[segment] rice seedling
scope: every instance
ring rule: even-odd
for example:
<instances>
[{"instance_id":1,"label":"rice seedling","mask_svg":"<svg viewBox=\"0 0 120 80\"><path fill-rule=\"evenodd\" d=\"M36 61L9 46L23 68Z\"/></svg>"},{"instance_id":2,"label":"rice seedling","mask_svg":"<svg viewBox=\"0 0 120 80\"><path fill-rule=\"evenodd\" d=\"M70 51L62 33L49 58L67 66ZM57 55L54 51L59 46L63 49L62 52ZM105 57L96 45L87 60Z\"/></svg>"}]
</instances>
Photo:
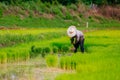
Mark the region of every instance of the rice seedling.
<instances>
[{"instance_id":1,"label":"rice seedling","mask_svg":"<svg viewBox=\"0 0 120 80\"><path fill-rule=\"evenodd\" d=\"M55 46L54 45L52 49L53 53L57 53L58 52L58 48Z\"/></svg>"},{"instance_id":2,"label":"rice seedling","mask_svg":"<svg viewBox=\"0 0 120 80\"><path fill-rule=\"evenodd\" d=\"M61 48L62 52L68 52L69 50L69 46L65 45L64 44Z\"/></svg>"},{"instance_id":3,"label":"rice seedling","mask_svg":"<svg viewBox=\"0 0 120 80\"><path fill-rule=\"evenodd\" d=\"M2 64L7 63L7 57L6 53L2 53L4 52L0 53L0 63Z\"/></svg>"},{"instance_id":4,"label":"rice seedling","mask_svg":"<svg viewBox=\"0 0 120 80\"><path fill-rule=\"evenodd\" d=\"M76 69L76 67L78 63L77 64L78 60L75 56L62 56L60 59L60 68L68 70L72 70Z\"/></svg>"},{"instance_id":5,"label":"rice seedling","mask_svg":"<svg viewBox=\"0 0 120 80\"><path fill-rule=\"evenodd\" d=\"M54 67L58 66L58 57L55 55L48 55L45 57L46 61L48 67Z\"/></svg>"},{"instance_id":6,"label":"rice seedling","mask_svg":"<svg viewBox=\"0 0 120 80\"><path fill-rule=\"evenodd\" d=\"M45 47L44 49L43 47L43 53L47 53L46 54L51 52L51 49L49 47Z\"/></svg>"},{"instance_id":7,"label":"rice seedling","mask_svg":"<svg viewBox=\"0 0 120 80\"><path fill-rule=\"evenodd\" d=\"M18 59L18 54L16 53L7 53L8 61L9 62L15 62L16 59Z\"/></svg>"},{"instance_id":8,"label":"rice seedling","mask_svg":"<svg viewBox=\"0 0 120 80\"><path fill-rule=\"evenodd\" d=\"M43 49L40 47L31 46L30 55L31 58L35 57L43 53Z\"/></svg>"},{"instance_id":9,"label":"rice seedling","mask_svg":"<svg viewBox=\"0 0 120 80\"><path fill-rule=\"evenodd\" d=\"M61 51L61 46L62 48L63 43L52 43L52 45L57 47L59 52Z\"/></svg>"},{"instance_id":10,"label":"rice seedling","mask_svg":"<svg viewBox=\"0 0 120 80\"><path fill-rule=\"evenodd\" d=\"M57 47L58 48L58 52L63 53L63 54L69 51L69 44L67 43L59 43L61 42L56 43L58 42L54 43L56 42L52 43L53 48L54 47Z\"/></svg>"}]
</instances>

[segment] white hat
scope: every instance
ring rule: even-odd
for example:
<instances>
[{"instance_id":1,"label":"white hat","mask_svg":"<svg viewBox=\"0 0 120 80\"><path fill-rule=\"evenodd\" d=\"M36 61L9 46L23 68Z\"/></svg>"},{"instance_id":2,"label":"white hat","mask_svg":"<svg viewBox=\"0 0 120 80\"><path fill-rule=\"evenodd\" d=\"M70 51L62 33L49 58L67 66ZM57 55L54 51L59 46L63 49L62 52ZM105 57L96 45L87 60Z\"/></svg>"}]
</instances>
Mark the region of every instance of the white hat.
<instances>
[{"instance_id":1,"label":"white hat","mask_svg":"<svg viewBox=\"0 0 120 80\"><path fill-rule=\"evenodd\" d=\"M67 29L67 33L69 37L74 37L76 34L76 27L75 26L71 26Z\"/></svg>"}]
</instances>

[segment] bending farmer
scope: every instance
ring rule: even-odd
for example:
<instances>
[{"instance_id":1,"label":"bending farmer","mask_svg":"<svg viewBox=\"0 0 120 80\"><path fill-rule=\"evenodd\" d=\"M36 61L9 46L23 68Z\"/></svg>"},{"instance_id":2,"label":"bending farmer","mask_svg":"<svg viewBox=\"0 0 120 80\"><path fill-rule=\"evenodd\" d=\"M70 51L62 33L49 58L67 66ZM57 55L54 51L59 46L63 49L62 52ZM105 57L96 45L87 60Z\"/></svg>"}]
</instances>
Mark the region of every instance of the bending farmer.
<instances>
[{"instance_id":1,"label":"bending farmer","mask_svg":"<svg viewBox=\"0 0 120 80\"><path fill-rule=\"evenodd\" d=\"M84 36L82 32L78 30L77 30L75 26L70 26L67 31L67 33L71 40L71 44L73 44L75 49L74 48L74 53L78 52L77 51L77 49L80 45L80 49L83 54L84 52Z\"/></svg>"}]
</instances>

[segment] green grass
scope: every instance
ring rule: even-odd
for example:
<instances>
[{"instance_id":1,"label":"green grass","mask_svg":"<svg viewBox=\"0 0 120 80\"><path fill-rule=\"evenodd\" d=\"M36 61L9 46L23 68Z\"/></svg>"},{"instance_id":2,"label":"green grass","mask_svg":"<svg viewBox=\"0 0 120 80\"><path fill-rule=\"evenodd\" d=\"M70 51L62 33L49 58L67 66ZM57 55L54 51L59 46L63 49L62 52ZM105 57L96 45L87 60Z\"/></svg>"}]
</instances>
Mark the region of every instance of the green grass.
<instances>
[{"instance_id":1,"label":"green grass","mask_svg":"<svg viewBox=\"0 0 120 80\"><path fill-rule=\"evenodd\" d=\"M68 26L73 24L73 25L78 23L74 21L70 22L72 23L66 22L64 20L55 18L56 19L52 19L40 18L29 18L29 17L22 20L18 17L14 16L6 16L2 18L0 18L0 26L9 27L7 28L12 27L18 27L33 28L54 28L52 27L57 28L62 28L60 27L64 28Z\"/></svg>"},{"instance_id":2,"label":"green grass","mask_svg":"<svg viewBox=\"0 0 120 80\"><path fill-rule=\"evenodd\" d=\"M120 22L119 21L110 19L111 20L106 19L103 21L104 20L99 20L99 22L94 21L96 20L92 21L90 20L92 19L81 18L81 21L78 20L73 18L67 20L65 19L57 18L49 19L45 18L41 18L37 17L39 18L31 17L33 18L26 17L25 19L21 20L20 17L14 16L10 15L12 16L5 16L1 18L0 19L0 26L2 26L8 28L12 28L10 27L15 28L21 28L19 27L28 28L65 28L71 25L74 25L79 27L83 29L87 28L86 27L86 22L89 22L89 28L98 28L102 29L109 28L114 28L112 27L117 28L119 28L120 27L119 23L120 25Z\"/></svg>"}]
</instances>

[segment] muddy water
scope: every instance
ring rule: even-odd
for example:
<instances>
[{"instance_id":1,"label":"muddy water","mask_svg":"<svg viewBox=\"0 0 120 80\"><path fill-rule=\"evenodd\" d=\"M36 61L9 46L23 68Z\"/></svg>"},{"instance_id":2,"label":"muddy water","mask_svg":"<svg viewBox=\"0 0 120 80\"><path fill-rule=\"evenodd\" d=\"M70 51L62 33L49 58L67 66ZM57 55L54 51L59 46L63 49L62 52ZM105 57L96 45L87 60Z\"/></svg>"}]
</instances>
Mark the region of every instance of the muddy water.
<instances>
[{"instance_id":1,"label":"muddy water","mask_svg":"<svg viewBox=\"0 0 120 80\"><path fill-rule=\"evenodd\" d=\"M14 63L0 64L0 80L54 80L57 75L65 72L66 71L56 68L48 68L46 65L44 60L40 61L41 60L35 60L33 61L24 62Z\"/></svg>"}]
</instances>

